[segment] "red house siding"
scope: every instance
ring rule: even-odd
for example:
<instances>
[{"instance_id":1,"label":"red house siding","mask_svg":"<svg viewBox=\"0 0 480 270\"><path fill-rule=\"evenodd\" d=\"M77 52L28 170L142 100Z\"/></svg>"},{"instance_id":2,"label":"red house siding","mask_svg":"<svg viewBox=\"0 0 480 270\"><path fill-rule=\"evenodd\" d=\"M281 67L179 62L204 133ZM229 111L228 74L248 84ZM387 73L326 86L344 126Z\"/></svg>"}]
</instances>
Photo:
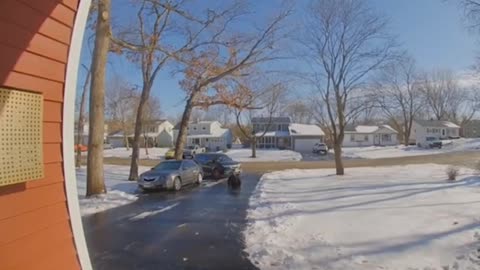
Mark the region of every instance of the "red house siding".
<instances>
[{"instance_id":1,"label":"red house siding","mask_svg":"<svg viewBox=\"0 0 480 270\"><path fill-rule=\"evenodd\" d=\"M44 102L43 135L44 167L44 178L24 183L0 187L0 270L20 269L57 269L61 270L80 269L73 237L66 200L62 150L62 124L63 102L67 57L78 0L1 0L0 5L0 36L9 37L0 39L0 87L37 92L43 94Z\"/></svg>"}]
</instances>

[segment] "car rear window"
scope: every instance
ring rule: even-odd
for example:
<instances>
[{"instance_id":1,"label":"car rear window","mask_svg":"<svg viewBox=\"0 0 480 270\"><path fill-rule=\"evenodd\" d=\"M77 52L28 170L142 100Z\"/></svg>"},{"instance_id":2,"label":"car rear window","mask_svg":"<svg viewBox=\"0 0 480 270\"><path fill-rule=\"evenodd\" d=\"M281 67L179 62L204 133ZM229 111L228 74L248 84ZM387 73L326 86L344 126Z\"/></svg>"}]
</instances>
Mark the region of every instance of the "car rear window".
<instances>
[{"instance_id":1,"label":"car rear window","mask_svg":"<svg viewBox=\"0 0 480 270\"><path fill-rule=\"evenodd\" d=\"M154 167L154 170L178 170L180 167L182 162L180 161L169 161L167 162L163 162Z\"/></svg>"}]
</instances>

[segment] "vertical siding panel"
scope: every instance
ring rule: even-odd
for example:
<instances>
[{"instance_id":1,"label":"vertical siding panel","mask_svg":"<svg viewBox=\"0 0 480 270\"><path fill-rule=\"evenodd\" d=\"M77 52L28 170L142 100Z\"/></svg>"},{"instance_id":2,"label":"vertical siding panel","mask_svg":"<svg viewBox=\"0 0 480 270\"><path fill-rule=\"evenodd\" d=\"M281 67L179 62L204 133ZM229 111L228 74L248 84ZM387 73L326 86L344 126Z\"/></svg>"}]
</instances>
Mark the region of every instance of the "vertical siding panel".
<instances>
[{"instance_id":1,"label":"vertical siding panel","mask_svg":"<svg viewBox=\"0 0 480 270\"><path fill-rule=\"evenodd\" d=\"M0 240L0 269L23 269L79 270L80 266L73 239L66 200L64 174L62 163L62 124L64 85L68 52L78 0L0 0L0 35L9 38L0 40L0 87L4 87L41 93L44 99L43 131L44 169L45 175L43 179L8 186L0 187L0 235L5 235Z\"/></svg>"}]
</instances>

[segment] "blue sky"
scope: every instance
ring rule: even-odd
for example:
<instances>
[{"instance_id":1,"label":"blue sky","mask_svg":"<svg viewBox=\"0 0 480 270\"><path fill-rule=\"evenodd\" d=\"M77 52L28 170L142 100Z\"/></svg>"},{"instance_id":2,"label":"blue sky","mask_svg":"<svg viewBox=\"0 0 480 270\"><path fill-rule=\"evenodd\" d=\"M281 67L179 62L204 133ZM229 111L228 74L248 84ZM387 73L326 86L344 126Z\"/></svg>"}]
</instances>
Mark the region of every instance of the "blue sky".
<instances>
[{"instance_id":1,"label":"blue sky","mask_svg":"<svg viewBox=\"0 0 480 270\"><path fill-rule=\"evenodd\" d=\"M454 1L434 0L369 0L374 8L388 17L390 21L389 26L392 34L396 35L403 48L407 50L415 59L419 68L423 70L438 69L449 69L460 72L468 69L473 63L479 45L476 35L468 32L462 19L462 12ZM170 70L166 70L157 77L152 93L160 98L162 110L166 116L175 116L182 112L184 95L178 84L178 78L172 78ZM108 71L109 77L116 75L121 77L126 81L133 84L141 85L141 74L138 66L118 56L111 56ZM252 1L252 8L257 18L266 18L280 5L281 1L263 0L265 1ZM135 15L130 7L116 7L113 16L128 18ZM295 18L301 17L304 2L297 2L298 6L296 10ZM82 58L84 63L89 63L89 56L85 48ZM217 2L213 0L198 2L205 6ZM85 74L81 72L79 79L79 86L83 82ZM291 89L301 93L303 89Z\"/></svg>"}]
</instances>

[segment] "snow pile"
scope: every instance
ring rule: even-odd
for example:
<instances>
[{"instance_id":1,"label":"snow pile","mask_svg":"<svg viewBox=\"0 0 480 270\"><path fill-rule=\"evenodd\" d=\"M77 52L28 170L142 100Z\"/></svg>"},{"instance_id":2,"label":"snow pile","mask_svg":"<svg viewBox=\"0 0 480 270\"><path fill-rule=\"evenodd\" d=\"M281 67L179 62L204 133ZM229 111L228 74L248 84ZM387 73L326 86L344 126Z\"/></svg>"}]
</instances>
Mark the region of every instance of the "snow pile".
<instances>
[{"instance_id":1,"label":"snow pile","mask_svg":"<svg viewBox=\"0 0 480 270\"><path fill-rule=\"evenodd\" d=\"M270 173L263 176L251 201L247 216L249 223L245 231L246 251L253 262L262 269L435 269L480 269L478 229L480 225L478 210L480 206L480 178L463 168L457 182L447 183L445 172L447 166L432 164L388 167L348 168L344 177L337 177L334 170L290 170Z\"/></svg>"},{"instance_id":2,"label":"snow pile","mask_svg":"<svg viewBox=\"0 0 480 270\"><path fill-rule=\"evenodd\" d=\"M136 195L138 193L136 181L128 181L129 170L129 166L104 165L105 184L108 191L107 194L103 194L88 198L85 197L86 191L86 168L78 169L76 172L77 186L79 198L80 208L82 215L88 215L130 203L138 199ZM142 172L148 170L148 167L139 167L139 171Z\"/></svg>"},{"instance_id":3,"label":"snow pile","mask_svg":"<svg viewBox=\"0 0 480 270\"><path fill-rule=\"evenodd\" d=\"M476 150L480 149L480 139L476 138L477 139L465 139L449 140L443 141L443 149L430 149L420 148L416 146L405 146L401 145L395 146L381 146L359 147L343 147L343 156L350 158L361 158L372 159L396 157L426 155L447 153L451 152L468 151Z\"/></svg>"},{"instance_id":4,"label":"snow pile","mask_svg":"<svg viewBox=\"0 0 480 270\"><path fill-rule=\"evenodd\" d=\"M298 161L302 160L302 155L297 152L289 150L281 150L273 149L269 150L265 149L256 149L256 158L251 158L252 151L249 147L244 149L233 149L229 150L226 154L234 160L240 162L247 162L270 161Z\"/></svg>"},{"instance_id":5,"label":"snow pile","mask_svg":"<svg viewBox=\"0 0 480 270\"><path fill-rule=\"evenodd\" d=\"M170 149L168 148L148 148L148 155L146 155L146 153L145 148L140 148L140 159L163 159L165 155L165 153ZM122 148L105 149L104 152L104 157L129 158L130 156L131 158L132 150L130 147L128 151L125 147L120 147Z\"/></svg>"}]
</instances>

